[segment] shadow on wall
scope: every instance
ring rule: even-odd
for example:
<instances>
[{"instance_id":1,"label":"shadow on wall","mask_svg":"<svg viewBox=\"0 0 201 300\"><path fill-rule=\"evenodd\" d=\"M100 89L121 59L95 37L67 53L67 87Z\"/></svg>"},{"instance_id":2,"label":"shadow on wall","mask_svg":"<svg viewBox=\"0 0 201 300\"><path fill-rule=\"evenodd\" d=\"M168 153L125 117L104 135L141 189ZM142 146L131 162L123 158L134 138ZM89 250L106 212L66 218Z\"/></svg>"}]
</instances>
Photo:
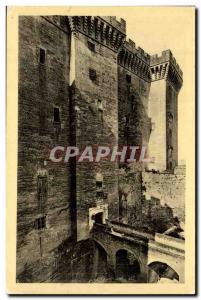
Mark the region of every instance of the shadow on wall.
<instances>
[{"instance_id":1,"label":"shadow on wall","mask_svg":"<svg viewBox=\"0 0 201 300\"><path fill-rule=\"evenodd\" d=\"M129 92L124 96L126 100L119 99L119 127L119 137L120 143L135 146L140 146L148 144L151 132L151 119L149 118L140 95L134 87L129 87Z\"/></svg>"},{"instance_id":2,"label":"shadow on wall","mask_svg":"<svg viewBox=\"0 0 201 300\"><path fill-rule=\"evenodd\" d=\"M92 277L93 267L94 245L92 241L88 239L79 242L75 242L71 237L60 244L58 248L53 251L52 254L54 258L54 263L52 267L52 275L49 282L88 282Z\"/></svg>"}]
</instances>

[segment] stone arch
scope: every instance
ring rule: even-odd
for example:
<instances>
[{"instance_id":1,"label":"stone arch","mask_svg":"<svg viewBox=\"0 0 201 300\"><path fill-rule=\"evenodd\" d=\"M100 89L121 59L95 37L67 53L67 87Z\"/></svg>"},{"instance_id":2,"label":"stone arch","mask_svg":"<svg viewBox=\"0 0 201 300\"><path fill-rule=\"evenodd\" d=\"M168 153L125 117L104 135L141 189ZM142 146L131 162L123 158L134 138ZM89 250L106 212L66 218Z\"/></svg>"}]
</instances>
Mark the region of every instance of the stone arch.
<instances>
[{"instance_id":1,"label":"stone arch","mask_svg":"<svg viewBox=\"0 0 201 300\"><path fill-rule=\"evenodd\" d=\"M139 276L140 276L141 270L141 264L140 264L138 256L132 251L129 249L125 248L121 248L117 250L115 255L116 261L116 278L121 278L127 281L131 281L135 282L137 281Z\"/></svg>"},{"instance_id":2,"label":"stone arch","mask_svg":"<svg viewBox=\"0 0 201 300\"><path fill-rule=\"evenodd\" d=\"M95 244L96 245L97 245L103 248L104 250L107 254L108 256L109 254L109 250L104 246L102 242L101 242L95 238L93 238L93 240Z\"/></svg>"},{"instance_id":3,"label":"stone arch","mask_svg":"<svg viewBox=\"0 0 201 300\"><path fill-rule=\"evenodd\" d=\"M94 219L95 224L103 224L103 212L98 212L92 216L93 221Z\"/></svg>"},{"instance_id":4,"label":"stone arch","mask_svg":"<svg viewBox=\"0 0 201 300\"><path fill-rule=\"evenodd\" d=\"M166 263L159 261L153 261L148 265L149 271L148 278L150 283L153 283L160 282L162 278L167 279L165 280L170 280L173 282L179 282L179 274L170 266Z\"/></svg>"},{"instance_id":5,"label":"stone arch","mask_svg":"<svg viewBox=\"0 0 201 300\"><path fill-rule=\"evenodd\" d=\"M135 258L139 261L140 266L142 266L142 261L140 255L141 254L139 249L139 252L137 248L135 248L135 250L131 248L133 247L129 247L129 244L128 246L124 244L125 245L119 246L117 249L116 247L115 254L116 257L116 253L120 250L125 250L132 255L136 257Z\"/></svg>"},{"instance_id":6,"label":"stone arch","mask_svg":"<svg viewBox=\"0 0 201 300\"><path fill-rule=\"evenodd\" d=\"M89 229L90 231L93 227L93 226L95 223L104 224L106 223L106 219L108 218L108 205L106 204L101 205L96 207L93 207L89 208ZM98 220L97 218L97 214L99 216Z\"/></svg>"}]
</instances>

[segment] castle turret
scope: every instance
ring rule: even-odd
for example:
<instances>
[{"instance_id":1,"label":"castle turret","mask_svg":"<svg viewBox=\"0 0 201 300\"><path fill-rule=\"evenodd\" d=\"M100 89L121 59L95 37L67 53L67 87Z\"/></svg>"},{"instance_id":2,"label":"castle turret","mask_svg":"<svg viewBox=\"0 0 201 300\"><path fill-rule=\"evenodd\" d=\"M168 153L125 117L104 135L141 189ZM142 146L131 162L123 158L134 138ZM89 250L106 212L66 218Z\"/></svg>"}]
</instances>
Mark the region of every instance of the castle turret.
<instances>
[{"instance_id":1,"label":"castle turret","mask_svg":"<svg viewBox=\"0 0 201 300\"><path fill-rule=\"evenodd\" d=\"M149 116L152 122L151 134L149 144L149 156L153 158L153 162L149 166L150 169L154 169L159 171L172 170L178 165L178 95L183 82L183 75L181 70L170 50L162 51L162 55L159 57L156 55L151 56L150 64L151 78L151 84L149 102Z\"/></svg>"}]
</instances>

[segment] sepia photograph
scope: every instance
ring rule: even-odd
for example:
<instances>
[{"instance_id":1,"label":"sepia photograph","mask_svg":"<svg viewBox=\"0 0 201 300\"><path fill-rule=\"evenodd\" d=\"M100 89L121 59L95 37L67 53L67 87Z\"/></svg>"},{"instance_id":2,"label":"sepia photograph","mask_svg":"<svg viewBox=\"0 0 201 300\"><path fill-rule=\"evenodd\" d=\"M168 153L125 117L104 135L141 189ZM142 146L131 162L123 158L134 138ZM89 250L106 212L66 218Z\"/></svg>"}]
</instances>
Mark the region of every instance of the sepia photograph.
<instances>
[{"instance_id":1,"label":"sepia photograph","mask_svg":"<svg viewBox=\"0 0 201 300\"><path fill-rule=\"evenodd\" d=\"M8 167L13 181L9 188L8 201L15 209L8 205L8 217L12 222L13 231L7 235L13 239L12 252L15 257L12 272L7 272L8 280L16 287L8 290L18 293L17 286L31 293L40 293L30 288L35 284L51 284L50 293L85 294L149 293L152 285L154 294L192 294L195 286L194 219L194 165L195 59L195 7L127 7L113 9L64 7L56 8L42 8L10 7L7 12L8 36L8 84L14 91L14 98L8 91L8 123L13 123L8 129L8 136L15 135L15 144L10 143L8 150L10 157L14 156L14 163ZM74 290L66 288L70 283ZM76 284L84 284L80 290ZM139 286L147 286L141 292ZM108 290L111 285L114 292ZM97 289L90 291L90 286Z\"/></svg>"}]
</instances>

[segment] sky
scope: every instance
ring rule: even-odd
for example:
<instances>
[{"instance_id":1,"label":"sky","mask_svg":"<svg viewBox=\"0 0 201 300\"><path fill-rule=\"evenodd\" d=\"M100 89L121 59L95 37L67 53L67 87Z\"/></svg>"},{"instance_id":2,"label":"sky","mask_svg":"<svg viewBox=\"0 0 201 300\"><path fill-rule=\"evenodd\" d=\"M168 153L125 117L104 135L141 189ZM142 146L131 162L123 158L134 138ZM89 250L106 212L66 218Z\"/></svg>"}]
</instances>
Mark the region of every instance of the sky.
<instances>
[{"instance_id":1,"label":"sky","mask_svg":"<svg viewBox=\"0 0 201 300\"><path fill-rule=\"evenodd\" d=\"M126 22L127 26L127 38L131 39L135 42L137 47L139 46L151 55L156 54L160 55L163 50L170 49L183 72L183 85L180 91L178 99L178 124L179 160L186 160L186 151L185 147L187 142L186 137L187 121L191 126L192 119L188 112L192 108L191 104L194 100L192 91L194 90L194 46L195 42L194 35L194 13L193 8L181 7L165 7L157 8L147 7L141 8L136 7L135 12L131 11L130 13L122 11L121 16Z\"/></svg>"}]
</instances>

